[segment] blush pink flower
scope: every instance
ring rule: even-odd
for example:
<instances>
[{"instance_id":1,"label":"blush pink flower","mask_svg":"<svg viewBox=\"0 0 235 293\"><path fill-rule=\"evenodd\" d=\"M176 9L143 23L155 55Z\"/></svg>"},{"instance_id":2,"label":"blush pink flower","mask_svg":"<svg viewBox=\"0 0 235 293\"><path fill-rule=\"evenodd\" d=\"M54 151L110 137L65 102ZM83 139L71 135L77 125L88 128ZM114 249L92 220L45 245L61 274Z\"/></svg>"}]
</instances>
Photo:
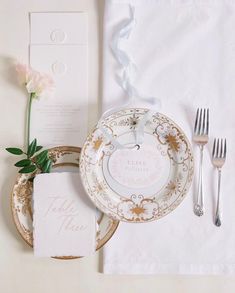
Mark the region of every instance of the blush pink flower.
<instances>
[{"instance_id":1,"label":"blush pink flower","mask_svg":"<svg viewBox=\"0 0 235 293\"><path fill-rule=\"evenodd\" d=\"M18 76L19 82L23 85L25 85L27 92L33 96L33 98L37 98L41 96L51 95L54 91L55 87L54 81L51 76L47 75L49 74L44 74L37 71L24 64L19 63L16 65L16 69Z\"/></svg>"},{"instance_id":2,"label":"blush pink flower","mask_svg":"<svg viewBox=\"0 0 235 293\"><path fill-rule=\"evenodd\" d=\"M18 63L16 65L16 71L18 75L18 79L20 84L22 85L26 85L29 81L32 73L32 71L30 67L24 64Z\"/></svg>"},{"instance_id":3,"label":"blush pink flower","mask_svg":"<svg viewBox=\"0 0 235 293\"><path fill-rule=\"evenodd\" d=\"M54 83L53 79L48 75L46 74L42 74L36 71L33 71L33 72L30 79L26 85L26 90L27 88L28 93L33 94L35 98L42 96L51 95L54 91L55 86Z\"/></svg>"}]
</instances>

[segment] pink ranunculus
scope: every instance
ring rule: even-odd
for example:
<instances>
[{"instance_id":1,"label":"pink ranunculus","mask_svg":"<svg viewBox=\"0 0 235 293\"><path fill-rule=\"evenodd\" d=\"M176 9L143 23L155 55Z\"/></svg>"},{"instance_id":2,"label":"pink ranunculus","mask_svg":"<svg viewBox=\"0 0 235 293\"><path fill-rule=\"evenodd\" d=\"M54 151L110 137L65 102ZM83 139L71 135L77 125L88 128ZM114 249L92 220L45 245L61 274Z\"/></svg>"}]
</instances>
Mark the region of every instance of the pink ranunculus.
<instances>
[{"instance_id":1,"label":"pink ranunculus","mask_svg":"<svg viewBox=\"0 0 235 293\"><path fill-rule=\"evenodd\" d=\"M42 74L36 71L33 71L30 79L26 86L28 93L33 93L35 94L35 98L38 97L51 94L53 92L55 87L53 79L48 75L46 74Z\"/></svg>"},{"instance_id":2,"label":"pink ranunculus","mask_svg":"<svg viewBox=\"0 0 235 293\"><path fill-rule=\"evenodd\" d=\"M16 71L18 75L18 79L20 83L20 84L25 85L29 82L32 72L32 69L28 66L26 64L18 63L16 65Z\"/></svg>"},{"instance_id":3,"label":"pink ranunculus","mask_svg":"<svg viewBox=\"0 0 235 293\"><path fill-rule=\"evenodd\" d=\"M48 96L53 95L55 90L55 83L53 79L50 75L46 74L41 74L41 95L43 96L47 95Z\"/></svg>"},{"instance_id":4,"label":"pink ranunculus","mask_svg":"<svg viewBox=\"0 0 235 293\"><path fill-rule=\"evenodd\" d=\"M18 78L20 83L24 85L25 85L26 88L28 93L33 94L34 94L33 97L36 98L41 96L50 95L54 92L55 86L54 81L49 75L45 74L43 74L35 70L24 64L18 63L16 66L16 70L18 74Z\"/></svg>"}]
</instances>

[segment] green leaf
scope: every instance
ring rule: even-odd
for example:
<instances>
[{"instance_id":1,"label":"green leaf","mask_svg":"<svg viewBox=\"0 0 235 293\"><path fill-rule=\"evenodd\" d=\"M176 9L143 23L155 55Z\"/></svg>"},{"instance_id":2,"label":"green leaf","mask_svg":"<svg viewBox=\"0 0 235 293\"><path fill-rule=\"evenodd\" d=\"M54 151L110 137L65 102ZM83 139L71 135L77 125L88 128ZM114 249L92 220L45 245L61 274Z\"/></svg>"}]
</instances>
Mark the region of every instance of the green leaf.
<instances>
[{"instance_id":1,"label":"green leaf","mask_svg":"<svg viewBox=\"0 0 235 293\"><path fill-rule=\"evenodd\" d=\"M31 165L29 166L24 167L18 171L20 172L18 173L31 173L35 171L37 169L35 165Z\"/></svg>"},{"instance_id":2,"label":"green leaf","mask_svg":"<svg viewBox=\"0 0 235 293\"><path fill-rule=\"evenodd\" d=\"M36 152L40 151L43 147L44 146L37 146L36 148Z\"/></svg>"},{"instance_id":3,"label":"green leaf","mask_svg":"<svg viewBox=\"0 0 235 293\"><path fill-rule=\"evenodd\" d=\"M40 165L44 163L44 162L48 157L48 150L44 150L35 157L36 161L37 164Z\"/></svg>"},{"instance_id":4,"label":"green leaf","mask_svg":"<svg viewBox=\"0 0 235 293\"><path fill-rule=\"evenodd\" d=\"M31 165L31 160L27 159L24 159L19 161L14 165L17 167L23 167Z\"/></svg>"},{"instance_id":5,"label":"green leaf","mask_svg":"<svg viewBox=\"0 0 235 293\"><path fill-rule=\"evenodd\" d=\"M44 164L42 168L43 173L50 173L52 165L52 161L50 160L51 159L47 160Z\"/></svg>"},{"instance_id":6,"label":"green leaf","mask_svg":"<svg viewBox=\"0 0 235 293\"><path fill-rule=\"evenodd\" d=\"M22 155L23 153L23 151L22 150L18 148L14 148L10 147L11 148L6 148L6 152L7 151L12 154L17 155Z\"/></svg>"},{"instance_id":7,"label":"green leaf","mask_svg":"<svg viewBox=\"0 0 235 293\"><path fill-rule=\"evenodd\" d=\"M30 144L27 151L27 154L29 158L33 156L35 154L37 146L37 139L34 139Z\"/></svg>"}]
</instances>

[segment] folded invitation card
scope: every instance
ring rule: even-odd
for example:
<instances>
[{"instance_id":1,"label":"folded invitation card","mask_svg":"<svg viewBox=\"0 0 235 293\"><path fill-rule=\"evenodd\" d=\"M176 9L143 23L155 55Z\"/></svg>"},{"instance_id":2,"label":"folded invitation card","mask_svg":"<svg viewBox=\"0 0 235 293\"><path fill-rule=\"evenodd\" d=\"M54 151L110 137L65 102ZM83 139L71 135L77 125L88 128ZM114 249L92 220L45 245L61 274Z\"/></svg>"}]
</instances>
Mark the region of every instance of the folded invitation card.
<instances>
[{"instance_id":1,"label":"folded invitation card","mask_svg":"<svg viewBox=\"0 0 235 293\"><path fill-rule=\"evenodd\" d=\"M96 217L95 208L89 200L84 191L78 173L65 173L38 174L34 181L33 205L34 207L33 221L34 231L34 255L38 257L65 256L86 256L94 253L96 240Z\"/></svg>"},{"instance_id":2,"label":"folded invitation card","mask_svg":"<svg viewBox=\"0 0 235 293\"><path fill-rule=\"evenodd\" d=\"M31 13L30 17L31 23L30 65L36 70L50 74L55 81L56 88L54 97L42 98L33 102L32 107L32 113L30 135L31 140L36 137L42 146L51 147L60 145L77 146L81 146L87 136L88 124L88 70L87 53L88 49L87 44L87 20L86 13L78 13L72 12L70 13Z\"/></svg>"}]
</instances>

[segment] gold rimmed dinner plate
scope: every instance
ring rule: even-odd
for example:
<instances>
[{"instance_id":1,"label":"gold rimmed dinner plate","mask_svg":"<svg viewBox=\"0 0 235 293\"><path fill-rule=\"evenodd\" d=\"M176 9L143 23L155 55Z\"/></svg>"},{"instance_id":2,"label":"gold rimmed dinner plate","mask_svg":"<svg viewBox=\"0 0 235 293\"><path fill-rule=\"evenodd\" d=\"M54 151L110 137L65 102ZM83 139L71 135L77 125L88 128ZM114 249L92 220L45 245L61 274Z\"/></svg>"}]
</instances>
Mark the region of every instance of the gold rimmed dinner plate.
<instances>
[{"instance_id":1,"label":"gold rimmed dinner plate","mask_svg":"<svg viewBox=\"0 0 235 293\"><path fill-rule=\"evenodd\" d=\"M29 175L25 174L20 174L17 178L13 188L13 191L11 197L11 206L13 218L16 227L19 233L27 244L33 247L33 223L32 200L33 185L29 180L28 182ZM70 147L64 146L62 147L57 147L49 149L49 156L53 161L53 165L52 172L60 172L64 171L77 172L79 167L79 160L81 149L77 147ZM119 222L116 220L110 218L97 210L97 223L96 246L96 250L98 250L111 238L118 226ZM65 256L56 258L63 259L72 259L80 256Z\"/></svg>"},{"instance_id":2,"label":"gold rimmed dinner plate","mask_svg":"<svg viewBox=\"0 0 235 293\"><path fill-rule=\"evenodd\" d=\"M148 110L140 108L129 108L112 114L101 121L101 127L96 127L88 137L82 149L80 160L80 171L83 184L87 193L96 206L107 215L115 220L138 223L156 220L166 215L175 209L182 201L187 193L191 183L193 174L193 158L191 146L186 136L180 128L170 119L163 114L157 113L151 116L144 127L144 141L139 147L136 140L136 132L138 123L144 116ZM117 147L121 145L128 147L123 148Z\"/></svg>"}]
</instances>

